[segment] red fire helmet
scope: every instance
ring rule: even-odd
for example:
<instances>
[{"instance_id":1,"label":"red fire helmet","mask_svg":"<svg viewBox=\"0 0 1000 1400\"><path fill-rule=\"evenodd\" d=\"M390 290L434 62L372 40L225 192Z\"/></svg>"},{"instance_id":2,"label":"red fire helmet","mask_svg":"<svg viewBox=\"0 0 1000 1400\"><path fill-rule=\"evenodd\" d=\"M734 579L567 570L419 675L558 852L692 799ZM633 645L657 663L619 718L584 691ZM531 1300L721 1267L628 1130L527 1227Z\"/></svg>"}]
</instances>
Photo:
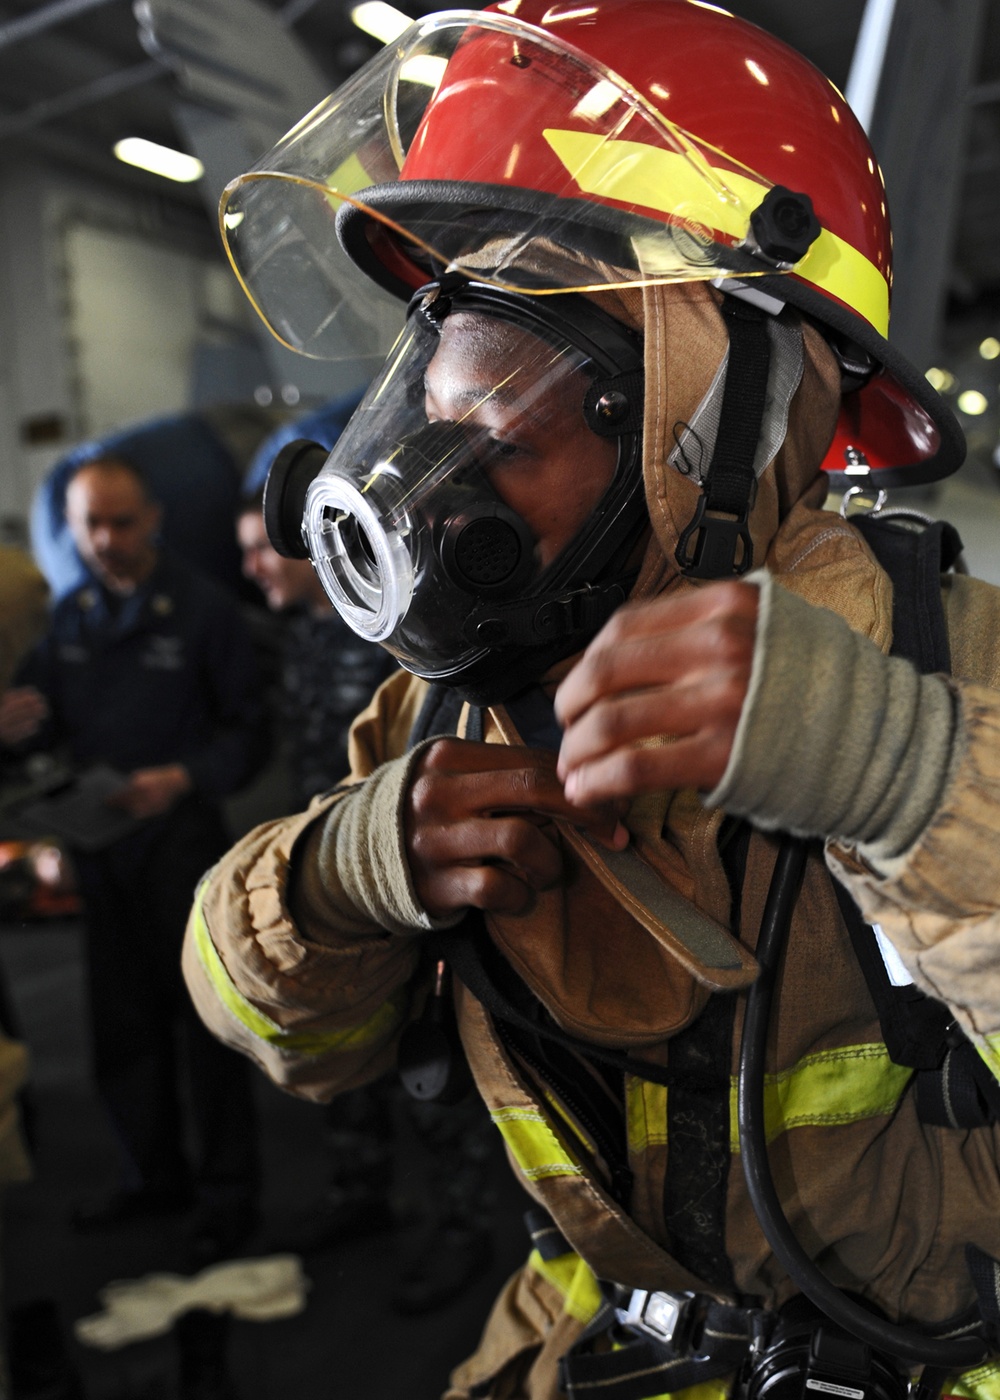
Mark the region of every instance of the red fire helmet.
<instances>
[{"instance_id":1,"label":"red fire helmet","mask_svg":"<svg viewBox=\"0 0 1000 1400\"><path fill-rule=\"evenodd\" d=\"M271 327L308 353L317 340L275 324L273 289L262 293L261 269L292 246L287 214L282 235L261 239L255 182L274 177L320 193L325 221L335 218L339 242L353 263L394 296L405 296L449 267L539 295L637 281L708 280L751 289L795 306L823 327L846 369L841 425L824 466L838 474L866 459L882 485L913 484L949 475L964 458L964 439L952 413L922 375L887 342L891 280L891 239L883 180L866 136L837 88L808 61L773 36L701 0L502 0L481 12L449 12L420 21L314 113L223 197L223 230L234 265ZM518 279L516 249L528 241L551 248L551 265ZM314 253L325 239L314 212L300 243ZM488 263L491 240L504 249L502 266ZM316 296L299 296L315 316ZM326 267L324 286L338 280Z\"/></svg>"}]
</instances>

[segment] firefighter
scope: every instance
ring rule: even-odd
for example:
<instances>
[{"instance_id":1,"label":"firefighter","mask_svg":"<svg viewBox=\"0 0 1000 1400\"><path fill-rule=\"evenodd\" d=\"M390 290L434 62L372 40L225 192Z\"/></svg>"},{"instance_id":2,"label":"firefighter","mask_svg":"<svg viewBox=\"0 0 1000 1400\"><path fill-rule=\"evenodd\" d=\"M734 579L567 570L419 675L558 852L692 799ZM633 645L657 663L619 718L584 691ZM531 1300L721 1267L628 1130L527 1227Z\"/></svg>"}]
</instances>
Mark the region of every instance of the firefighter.
<instances>
[{"instance_id":1,"label":"firefighter","mask_svg":"<svg viewBox=\"0 0 1000 1400\"><path fill-rule=\"evenodd\" d=\"M322 1100L398 1064L408 1078L434 967L451 964L457 1023L475 1080L537 1209L529 1213L535 1249L498 1299L476 1354L454 1371L447 1397L658 1399L681 1390L901 1395L918 1372L924 1393L988 1394L996 1379L1000 1182L996 1159L998 829L996 592L963 575L940 578L946 534L853 523L822 508L831 443L891 481L930 480L957 469L965 449L948 408L887 342L891 245L881 175L862 131L833 85L780 42L712 6L673 0L598 0L586 7L508 2L421 19L227 193L222 210L231 259L257 307L286 343L322 355L358 309L357 270L409 306L405 330L332 454L299 443L277 463L268 486L271 537L312 562L341 616L402 663L352 729L350 782L302 815L253 832L210 873L188 925L185 975L204 1020L292 1092Z\"/></svg>"}]
</instances>

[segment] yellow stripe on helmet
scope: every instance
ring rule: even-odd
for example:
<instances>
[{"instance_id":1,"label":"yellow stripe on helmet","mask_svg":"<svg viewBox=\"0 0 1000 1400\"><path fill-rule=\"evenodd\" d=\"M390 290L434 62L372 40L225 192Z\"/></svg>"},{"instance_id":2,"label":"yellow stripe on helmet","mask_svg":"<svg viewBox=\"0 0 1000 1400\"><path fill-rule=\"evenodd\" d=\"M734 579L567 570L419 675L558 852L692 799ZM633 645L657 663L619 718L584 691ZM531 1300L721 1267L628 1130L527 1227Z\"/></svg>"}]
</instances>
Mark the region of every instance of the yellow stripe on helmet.
<instances>
[{"instance_id":1,"label":"yellow stripe on helmet","mask_svg":"<svg viewBox=\"0 0 1000 1400\"><path fill-rule=\"evenodd\" d=\"M705 177L687 155L637 142L613 140L585 132L547 128L542 135L583 193L709 225L720 233L741 240L747 233L749 212L759 205L769 187L743 174L714 166L710 167L721 183L718 190L710 190ZM796 275L851 307L885 337L889 330L889 288L885 275L862 253L826 228L794 269Z\"/></svg>"}]
</instances>

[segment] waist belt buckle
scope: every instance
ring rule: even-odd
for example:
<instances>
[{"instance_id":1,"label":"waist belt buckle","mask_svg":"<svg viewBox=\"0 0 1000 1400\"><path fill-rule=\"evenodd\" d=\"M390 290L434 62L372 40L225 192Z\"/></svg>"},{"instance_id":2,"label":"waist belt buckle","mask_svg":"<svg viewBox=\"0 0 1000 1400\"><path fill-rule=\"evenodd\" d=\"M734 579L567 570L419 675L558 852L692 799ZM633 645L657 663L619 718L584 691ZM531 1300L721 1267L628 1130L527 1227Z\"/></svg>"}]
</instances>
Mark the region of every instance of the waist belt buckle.
<instances>
[{"instance_id":1,"label":"waist belt buckle","mask_svg":"<svg viewBox=\"0 0 1000 1400\"><path fill-rule=\"evenodd\" d=\"M697 1295L635 1289L624 1308L615 1308L619 1325L645 1334L678 1353L685 1351Z\"/></svg>"}]
</instances>

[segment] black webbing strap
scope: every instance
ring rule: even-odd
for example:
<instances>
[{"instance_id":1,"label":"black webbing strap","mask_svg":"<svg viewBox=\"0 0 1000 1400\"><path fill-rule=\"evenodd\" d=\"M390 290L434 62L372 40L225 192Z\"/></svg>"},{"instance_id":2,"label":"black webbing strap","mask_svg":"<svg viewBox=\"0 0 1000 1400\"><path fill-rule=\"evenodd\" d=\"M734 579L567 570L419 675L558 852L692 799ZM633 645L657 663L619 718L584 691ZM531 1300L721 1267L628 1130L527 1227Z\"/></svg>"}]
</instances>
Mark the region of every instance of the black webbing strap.
<instances>
[{"instance_id":1,"label":"black webbing strap","mask_svg":"<svg viewBox=\"0 0 1000 1400\"><path fill-rule=\"evenodd\" d=\"M693 1022L669 1040L668 1063L679 1079L667 1097L667 1140L670 1145L664 1173L663 1210L671 1255L708 1286L728 1295L736 1292L736 1284L726 1246L726 1221L731 1155L730 1059L737 998L715 995ZM748 822L729 816L722 825L717 842L730 890L730 931L735 939L741 936L743 890L751 831ZM713 1073L716 1081L711 1089L699 1087L695 1081L709 1082Z\"/></svg>"},{"instance_id":2,"label":"black webbing strap","mask_svg":"<svg viewBox=\"0 0 1000 1400\"><path fill-rule=\"evenodd\" d=\"M559 1369L560 1386L570 1400L648 1400L739 1371L746 1358L749 1348L764 1326L765 1316L761 1310L720 1303L703 1294L686 1300L689 1314L682 1322L680 1348L648 1336L635 1336L615 1327L616 1316L612 1305L607 1300L572 1350L561 1359ZM615 1350L595 1352L587 1349L592 1339L609 1333L617 1344Z\"/></svg>"},{"instance_id":3,"label":"black webbing strap","mask_svg":"<svg viewBox=\"0 0 1000 1400\"><path fill-rule=\"evenodd\" d=\"M767 313L739 298L723 297L722 309L729 335L729 350L719 423L712 457L694 515L680 536L675 556L684 574L698 578L719 578L743 574L752 567L753 553L748 521L758 486L753 468L766 405L771 353Z\"/></svg>"},{"instance_id":4,"label":"black webbing strap","mask_svg":"<svg viewBox=\"0 0 1000 1400\"><path fill-rule=\"evenodd\" d=\"M973 1244L966 1244L965 1249L965 1259L976 1291L980 1314L986 1329L987 1338L993 1349L1000 1349L1000 1263Z\"/></svg>"},{"instance_id":5,"label":"black webbing strap","mask_svg":"<svg viewBox=\"0 0 1000 1400\"><path fill-rule=\"evenodd\" d=\"M915 1092L918 1115L923 1122L939 1126L973 1128L995 1120L1000 1101L1000 1087L957 1025L948 1005L923 993L914 985L892 986L871 929L844 887L834 879L833 886L857 958L878 1013L883 1037L890 1056L895 1062L916 1069ZM850 517L893 582L893 655L907 658L923 673L950 672L950 649L941 592L941 577L963 550L957 530L946 522L934 522L916 529L875 513Z\"/></svg>"},{"instance_id":6,"label":"black webbing strap","mask_svg":"<svg viewBox=\"0 0 1000 1400\"><path fill-rule=\"evenodd\" d=\"M962 542L955 528L947 522L937 521L920 530L914 530L894 522L891 516L883 519L877 514L852 516L851 523L862 535L893 583L893 654L911 660L922 673L951 672L950 648L941 596L940 574L948 570L962 552Z\"/></svg>"},{"instance_id":7,"label":"black webbing strap","mask_svg":"<svg viewBox=\"0 0 1000 1400\"><path fill-rule=\"evenodd\" d=\"M524 1215L524 1222L535 1248L544 1262L549 1262L573 1251L571 1247L546 1210L536 1206L527 1210Z\"/></svg>"},{"instance_id":8,"label":"black webbing strap","mask_svg":"<svg viewBox=\"0 0 1000 1400\"><path fill-rule=\"evenodd\" d=\"M666 1068L635 1057L626 1052L599 1046L578 1039L560 1029L523 984L489 938L478 910L470 910L465 919L454 928L438 931L433 937L438 956L445 958L455 975L496 1021L564 1046L591 1060L666 1086L676 1083L676 1076Z\"/></svg>"},{"instance_id":9,"label":"black webbing strap","mask_svg":"<svg viewBox=\"0 0 1000 1400\"><path fill-rule=\"evenodd\" d=\"M989 1126L1000 1118L1000 1087L973 1045L963 1036L959 1042L948 1048L939 1068L915 1075L915 1101L918 1119L924 1124L961 1129ZM950 1035L961 1034L956 1026Z\"/></svg>"}]
</instances>

